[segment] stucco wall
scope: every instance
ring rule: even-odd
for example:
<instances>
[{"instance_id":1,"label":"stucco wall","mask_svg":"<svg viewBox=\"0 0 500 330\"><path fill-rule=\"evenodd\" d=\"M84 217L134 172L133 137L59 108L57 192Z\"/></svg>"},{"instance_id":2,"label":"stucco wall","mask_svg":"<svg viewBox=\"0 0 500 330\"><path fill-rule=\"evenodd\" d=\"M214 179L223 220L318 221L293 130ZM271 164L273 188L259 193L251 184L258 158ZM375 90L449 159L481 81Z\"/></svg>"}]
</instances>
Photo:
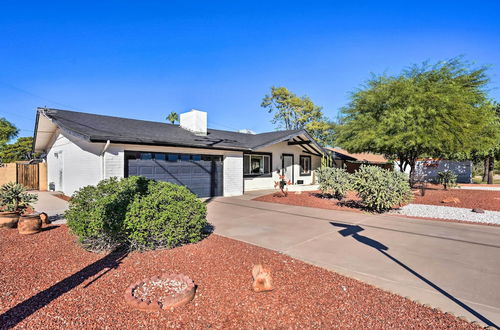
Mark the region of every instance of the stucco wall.
<instances>
[{"instance_id":1,"label":"stucco wall","mask_svg":"<svg viewBox=\"0 0 500 330\"><path fill-rule=\"evenodd\" d=\"M16 168L16 163L7 163L0 167L0 185L11 182L16 182L17 180L16 173L17 175Z\"/></svg>"},{"instance_id":2,"label":"stucco wall","mask_svg":"<svg viewBox=\"0 0 500 330\"><path fill-rule=\"evenodd\" d=\"M305 185L315 183L315 177L313 172L310 176L300 176L300 156L311 156L311 165L312 171L320 167L321 163L321 157L305 153L303 151L299 146L293 145L288 145L286 141L279 143L255 151L258 152L263 152L272 153L272 177L253 177L244 179L244 191L267 189L274 189L274 182L279 180L278 175L276 171L282 169L282 161L281 156L283 153L288 154L293 154L294 156L293 165L294 179L294 185L299 180L303 180Z\"/></svg>"}]
</instances>

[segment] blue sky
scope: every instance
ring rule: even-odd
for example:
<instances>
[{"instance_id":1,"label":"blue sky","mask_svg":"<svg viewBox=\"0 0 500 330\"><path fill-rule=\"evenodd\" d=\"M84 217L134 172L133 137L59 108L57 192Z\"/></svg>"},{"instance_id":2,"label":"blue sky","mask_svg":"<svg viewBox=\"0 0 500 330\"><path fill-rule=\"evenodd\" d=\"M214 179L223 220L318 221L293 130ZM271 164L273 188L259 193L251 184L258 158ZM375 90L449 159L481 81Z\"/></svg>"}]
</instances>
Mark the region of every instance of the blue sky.
<instances>
[{"instance_id":1,"label":"blue sky","mask_svg":"<svg viewBox=\"0 0 500 330\"><path fill-rule=\"evenodd\" d=\"M310 96L316 104L323 106L326 115L334 119L340 108L348 102L349 94L358 87L373 73L396 73L409 64L446 59L459 55L480 65L490 65L490 96L500 102L500 1L283 1L232 1L146 1L52 2L3 1L0 17L0 114L19 126L22 136L32 135L35 107L44 106L149 120L162 121L170 111L184 112L192 108L208 111L209 127L232 130L247 128L260 132L272 130L271 115L259 106L261 101L272 85L285 86L297 94Z\"/></svg>"}]
</instances>

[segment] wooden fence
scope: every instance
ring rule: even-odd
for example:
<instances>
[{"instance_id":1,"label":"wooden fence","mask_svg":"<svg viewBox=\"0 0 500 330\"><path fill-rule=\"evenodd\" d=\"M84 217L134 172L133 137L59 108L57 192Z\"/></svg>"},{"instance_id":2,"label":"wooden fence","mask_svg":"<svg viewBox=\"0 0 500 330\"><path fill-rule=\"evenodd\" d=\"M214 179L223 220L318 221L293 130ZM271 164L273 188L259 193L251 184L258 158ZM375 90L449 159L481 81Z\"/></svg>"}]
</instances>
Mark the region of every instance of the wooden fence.
<instances>
[{"instance_id":1,"label":"wooden fence","mask_svg":"<svg viewBox=\"0 0 500 330\"><path fill-rule=\"evenodd\" d=\"M17 166L16 173L17 178L17 182L23 185L29 190L39 190L39 163L33 164L29 164L17 163L16 166Z\"/></svg>"},{"instance_id":2,"label":"wooden fence","mask_svg":"<svg viewBox=\"0 0 500 330\"><path fill-rule=\"evenodd\" d=\"M382 168L392 170L394 169L394 165L391 163L371 163L361 162L345 161L346 169L347 173L353 173L357 170L358 170L361 165L366 165L382 167Z\"/></svg>"},{"instance_id":3,"label":"wooden fence","mask_svg":"<svg viewBox=\"0 0 500 330\"><path fill-rule=\"evenodd\" d=\"M0 185L10 182L14 182L22 184L30 190L47 190L47 170L46 163L33 164L21 163L7 163L0 167Z\"/></svg>"}]
</instances>

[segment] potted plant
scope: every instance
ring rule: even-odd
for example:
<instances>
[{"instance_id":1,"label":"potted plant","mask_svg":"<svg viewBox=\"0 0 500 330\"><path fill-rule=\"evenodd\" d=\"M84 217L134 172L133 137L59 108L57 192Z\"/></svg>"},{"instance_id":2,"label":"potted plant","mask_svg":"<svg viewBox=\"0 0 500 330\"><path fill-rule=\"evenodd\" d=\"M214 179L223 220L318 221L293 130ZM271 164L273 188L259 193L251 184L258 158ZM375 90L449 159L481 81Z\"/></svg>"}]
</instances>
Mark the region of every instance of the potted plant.
<instances>
[{"instance_id":1,"label":"potted plant","mask_svg":"<svg viewBox=\"0 0 500 330\"><path fill-rule=\"evenodd\" d=\"M286 177L280 173L280 170L275 171L278 175L279 181L275 181L274 187L277 188L279 187L283 197L287 197L288 195L288 188L285 186L290 185L291 185L291 182L286 180Z\"/></svg>"},{"instance_id":2,"label":"potted plant","mask_svg":"<svg viewBox=\"0 0 500 330\"><path fill-rule=\"evenodd\" d=\"M26 192L26 188L20 184L11 182L0 186L0 203L4 211L0 213L0 227L4 227L15 228L18 224L20 220L20 216L32 205L30 204L37 200L38 196L34 194L30 194ZM38 221L33 219L31 221L32 225L30 227L36 228ZM21 228L19 228L20 232Z\"/></svg>"}]
</instances>

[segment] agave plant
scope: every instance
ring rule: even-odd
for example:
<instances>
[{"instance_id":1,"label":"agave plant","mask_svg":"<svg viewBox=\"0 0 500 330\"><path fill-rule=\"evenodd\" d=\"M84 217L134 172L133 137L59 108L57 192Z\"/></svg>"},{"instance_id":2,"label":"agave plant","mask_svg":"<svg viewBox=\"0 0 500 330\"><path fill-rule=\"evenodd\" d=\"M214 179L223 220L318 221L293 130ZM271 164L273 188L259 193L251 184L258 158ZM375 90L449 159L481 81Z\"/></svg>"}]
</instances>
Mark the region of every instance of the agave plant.
<instances>
[{"instance_id":1,"label":"agave plant","mask_svg":"<svg viewBox=\"0 0 500 330\"><path fill-rule=\"evenodd\" d=\"M4 206L7 211L21 212L27 208L33 203L38 200L38 196L34 194L30 194L26 192L26 188L21 184L11 182L0 186L0 204Z\"/></svg>"}]
</instances>

